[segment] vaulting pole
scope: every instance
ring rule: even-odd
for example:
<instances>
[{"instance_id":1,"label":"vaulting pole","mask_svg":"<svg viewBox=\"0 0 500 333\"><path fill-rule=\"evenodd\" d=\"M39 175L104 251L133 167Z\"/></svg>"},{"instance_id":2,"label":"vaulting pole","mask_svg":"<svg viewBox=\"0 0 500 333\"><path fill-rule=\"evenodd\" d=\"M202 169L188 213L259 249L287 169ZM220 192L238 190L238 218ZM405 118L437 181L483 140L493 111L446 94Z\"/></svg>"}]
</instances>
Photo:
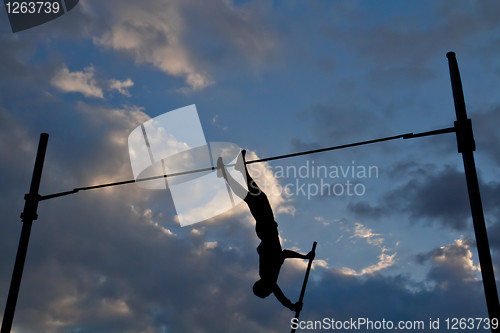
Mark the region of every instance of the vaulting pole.
<instances>
[{"instance_id":1,"label":"vaulting pole","mask_svg":"<svg viewBox=\"0 0 500 333\"><path fill-rule=\"evenodd\" d=\"M41 133L33 173L30 189L29 193L25 195L25 202L24 211L20 214L23 224L11 282L0 333L10 333L16 306L25 261L27 252L31 229L33 220L37 220L37 211L40 195L38 194L42 172L49 135L45 133Z\"/></svg>"},{"instance_id":2,"label":"vaulting pole","mask_svg":"<svg viewBox=\"0 0 500 333\"><path fill-rule=\"evenodd\" d=\"M494 318L500 319L500 308L493 267L491 257L479 187L473 152L475 149L475 143L472 128L471 121L467 116L461 80L456 56L454 52L448 52L447 56L449 63L449 67L457 120L455 124L458 148L458 152L462 154L468 191L471 210L478 253L486 301L490 320ZM500 330L492 328L492 332L500 332Z\"/></svg>"},{"instance_id":3,"label":"vaulting pole","mask_svg":"<svg viewBox=\"0 0 500 333\"><path fill-rule=\"evenodd\" d=\"M310 271L312 263L314 259L309 259L308 265L303 283L298 303L302 303L304 297ZM316 252L315 251L317 245L317 242L316 241L313 243L312 252ZM298 319L300 314L300 310L295 312L295 317L293 318ZM291 333L294 333L296 330L294 327L291 331Z\"/></svg>"}]
</instances>

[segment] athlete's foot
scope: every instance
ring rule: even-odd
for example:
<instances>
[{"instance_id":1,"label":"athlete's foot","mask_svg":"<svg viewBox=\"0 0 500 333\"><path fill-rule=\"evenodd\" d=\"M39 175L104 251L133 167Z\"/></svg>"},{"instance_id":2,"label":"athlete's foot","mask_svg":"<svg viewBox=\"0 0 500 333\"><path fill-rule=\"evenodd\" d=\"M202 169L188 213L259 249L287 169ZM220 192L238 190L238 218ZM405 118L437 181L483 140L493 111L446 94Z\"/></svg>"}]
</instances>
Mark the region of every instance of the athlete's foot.
<instances>
[{"instance_id":1,"label":"athlete's foot","mask_svg":"<svg viewBox=\"0 0 500 333\"><path fill-rule=\"evenodd\" d=\"M225 167L221 157L219 157L217 161L217 177L220 178L226 178L225 173Z\"/></svg>"},{"instance_id":2,"label":"athlete's foot","mask_svg":"<svg viewBox=\"0 0 500 333\"><path fill-rule=\"evenodd\" d=\"M235 170L242 172L242 173L246 171L246 167L245 165L246 161L245 160L246 151L247 150L243 149L238 156L236 162L235 166Z\"/></svg>"}]
</instances>

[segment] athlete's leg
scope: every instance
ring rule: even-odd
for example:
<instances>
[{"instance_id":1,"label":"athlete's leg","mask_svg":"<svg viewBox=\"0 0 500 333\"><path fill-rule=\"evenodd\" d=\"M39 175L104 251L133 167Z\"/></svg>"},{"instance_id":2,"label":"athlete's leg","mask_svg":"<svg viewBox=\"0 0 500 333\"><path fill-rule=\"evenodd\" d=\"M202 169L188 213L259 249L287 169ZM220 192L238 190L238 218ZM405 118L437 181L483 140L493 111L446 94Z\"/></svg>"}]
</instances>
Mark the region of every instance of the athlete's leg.
<instances>
[{"instance_id":1,"label":"athlete's leg","mask_svg":"<svg viewBox=\"0 0 500 333\"><path fill-rule=\"evenodd\" d=\"M229 185L233 192L239 197L244 200L246 200L245 199L249 193L250 192L246 189L232 177L230 173L228 173L224 165L221 157L219 157L217 161L217 176L219 177L223 177Z\"/></svg>"},{"instance_id":2,"label":"athlete's leg","mask_svg":"<svg viewBox=\"0 0 500 333\"><path fill-rule=\"evenodd\" d=\"M238 156L235 169L243 173L246 173L246 178L248 190L246 189L233 178L227 171L220 157L217 162L218 176L220 177L224 177L227 182L235 194L244 200L247 204L252 214L257 222L265 220L274 222L274 218L272 210L266 195L258 186L248 172L245 163L245 150L242 150L241 154Z\"/></svg>"},{"instance_id":3,"label":"athlete's leg","mask_svg":"<svg viewBox=\"0 0 500 333\"><path fill-rule=\"evenodd\" d=\"M235 169L243 173L246 177L247 185L249 193L256 195L260 194L263 192L262 191L252 177L248 171L246 164L245 158L246 154L246 150L242 150L240 154L237 159L236 166L235 164Z\"/></svg>"},{"instance_id":4,"label":"athlete's leg","mask_svg":"<svg viewBox=\"0 0 500 333\"><path fill-rule=\"evenodd\" d=\"M238 156L235 166L235 170L237 170L244 174L246 178L247 186L248 190L246 189L233 178L230 173L228 173L225 167L221 158L217 159L217 173L218 177L224 177L226 181L234 192L238 196L244 200L249 193L253 195L258 195L262 193L262 191L254 180L251 176L246 166L245 159L246 150L242 150Z\"/></svg>"},{"instance_id":5,"label":"athlete's leg","mask_svg":"<svg viewBox=\"0 0 500 333\"><path fill-rule=\"evenodd\" d=\"M314 259L315 255L315 252L311 251L306 255L301 254L294 251L285 249L285 250L282 251L282 254L284 259L291 258L310 259Z\"/></svg>"}]
</instances>

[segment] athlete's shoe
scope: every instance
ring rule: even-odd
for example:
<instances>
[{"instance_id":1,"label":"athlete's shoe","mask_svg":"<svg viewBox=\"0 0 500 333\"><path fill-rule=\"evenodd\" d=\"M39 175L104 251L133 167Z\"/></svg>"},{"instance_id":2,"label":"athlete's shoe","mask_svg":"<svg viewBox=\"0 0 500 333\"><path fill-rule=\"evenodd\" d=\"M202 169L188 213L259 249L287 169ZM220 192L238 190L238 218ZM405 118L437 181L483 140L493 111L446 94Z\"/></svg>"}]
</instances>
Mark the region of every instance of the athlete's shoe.
<instances>
[{"instance_id":1,"label":"athlete's shoe","mask_svg":"<svg viewBox=\"0 0 500 333\"><path fill-rule=\"evenodd\" d=\"M246 168L245 165L246 161L245 160L246 151L247 150L243 149L238 156L236 162L234 169L243 173L246 172Z\"/></svg>"}]
</instances>

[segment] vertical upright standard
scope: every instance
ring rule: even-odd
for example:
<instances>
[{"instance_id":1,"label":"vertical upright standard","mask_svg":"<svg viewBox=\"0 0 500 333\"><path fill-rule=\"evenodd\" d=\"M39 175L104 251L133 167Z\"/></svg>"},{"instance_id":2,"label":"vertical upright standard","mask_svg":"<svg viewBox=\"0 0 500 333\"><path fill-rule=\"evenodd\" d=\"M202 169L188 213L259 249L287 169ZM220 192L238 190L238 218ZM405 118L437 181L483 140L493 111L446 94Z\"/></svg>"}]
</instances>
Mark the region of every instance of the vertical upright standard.
<instances>
[{"instance_id":1,"label":"vertical upright standard","mask_svg":"<svg viewBox=\"0 0 500 333\"><path fill-rule=\"evenodd\" d=\"M486 228L478 181L473 152L475 149L475 143L472 128L471 121L467 116L461 80L456 56L454 52L448 52L446 56L448 58L451 81L457 121L455 121L455 125L457 140L458 152L462 154L469 197L476 241L481 271L489 318L500 318L500 309L498 296ZM500 332L500 329L492 329L492 332Z\"/></svg>"},{"instance_id":2,"label":"vertical upright standard","mask_svg":"<svg viewBox=\"0 0 500 333\"><path fill-rule=\"evenodd\" d=\"M40 198L39 189L42 172L49 135L46 133L41 133L33 173L30 189L29 193L25 195L25 205L21 217L23 224L17 253L9 291L0 333L10 333L16 306L25 261L31 232L32 222L37 219L37 209Z\"/></svg>"}]
</instances>

